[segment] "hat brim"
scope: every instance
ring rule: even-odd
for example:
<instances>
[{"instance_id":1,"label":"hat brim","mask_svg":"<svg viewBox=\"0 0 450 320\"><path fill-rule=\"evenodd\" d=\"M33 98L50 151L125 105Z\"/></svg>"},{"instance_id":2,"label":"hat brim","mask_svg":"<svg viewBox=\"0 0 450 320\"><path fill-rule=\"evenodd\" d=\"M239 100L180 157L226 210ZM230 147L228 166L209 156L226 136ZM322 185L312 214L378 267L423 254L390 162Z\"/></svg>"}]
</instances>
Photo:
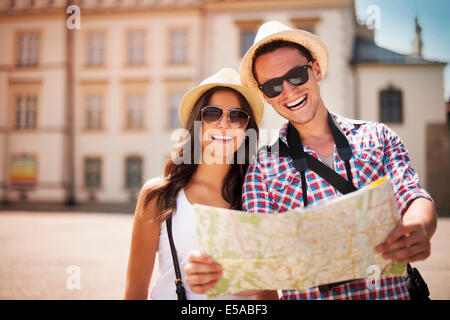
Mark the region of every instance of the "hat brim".
<instances>
[{"instance_id":1,"label":"hat brim","mask_svg":"<svg viewBox=\"0 0 450 320\"><path fill-rule=\"evenodd\" d=\"M258 95L257 95L249 89L243 86L239 85L219 83L208 83L194 88L187 92L180 101L179 116L184 128L186 126L187 122L195 104L202 95L209 90L215 87L227 87L233 89L242 94L249 104L254 116L256 124L259 125L261 122L263 115L264 106Z\"/></svg>"},{"instance_id":2,"label":"hat brim","mask_svg":"<svg viewBox=\"0 0 450 320\"><path fill-rule=\"evenodd\" d=\"M258 83L253 76L252 69L253 58L257 49L262 46L273 41L282 40L297 43L309 50L313 58L318 61L323 76L324 78L327 71L329 54L326 45L315 35L306 31L297 29L293 29L275 33L264 38L255 44L247 51L242 60L240 67L240 78L243 85L253 90L258 91L259 95L264 98L263 94L260 92Z\"/></svg>"}]
</instances>

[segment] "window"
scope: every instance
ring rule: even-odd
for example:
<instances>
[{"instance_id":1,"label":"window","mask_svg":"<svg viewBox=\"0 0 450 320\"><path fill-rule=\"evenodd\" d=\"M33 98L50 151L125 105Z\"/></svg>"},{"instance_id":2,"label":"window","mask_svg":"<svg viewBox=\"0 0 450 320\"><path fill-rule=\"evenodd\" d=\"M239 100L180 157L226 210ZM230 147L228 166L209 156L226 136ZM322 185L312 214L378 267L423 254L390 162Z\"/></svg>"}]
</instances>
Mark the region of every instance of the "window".
<instances>
[{"instance_id":1,"label":"window","mask_svg":"<svg viewBox=\"0 0 450 320\"><path fill-rule=\"evenodd\" d=\"M96 33L92 33L88 35L88 51L87 64L90 66L100 66L104 64L105 44L105 35L102 33L98 32Z\"/></svg>"},{"instance_id":2,"label":"window","mask_svg":"<svg viewBox=\"0 0 450 320\"><path fill-rule=\"evenodd\" d=\"M314 18L305 18L291 19L291 22L293 26L293 28L297 29L301 29L307 31L311 33L315 33L316 25L320 22L320 18L316 17L312 17Z\"/></svg>"},{"instance_id":3,"label":"window","mask_svg":"<svg viewBox=\"0 0 450 320\"><path fill-rule=\"evenodd\" d=\"M101 184L101 159L98 157L87 157L89 158L85 158L85 187L89 189L96 189L100 188Z\"/></svg>"},{"instance_id":4,"label":"window","mask_svg":"<svg viewBox=\"0 0 450 320\"><path fill-rule=\"evenodd\" d=\"M195 84L192 79L188 78L181 78L177 79L167 79L165 82L165 104L164 109L166 113L164 119L164 125L163 127L167 130L179 128L182 128L182 124L179 118L179 110L178 108L182 98L186 92L190 90Z\"/></svg>"},{"instance_id":5,"label":"window","mask_svg":"<svg viewBox=\"0 0 450 320\"><path fill-rule=\"evenodd\" d=\"M187 63L188 59L188 30L172 30L170 33L169 62L174 64L181 63Z\"/></svg>"},{"instance_id":6,"label":"window","mask_svg":"<svg viewBox=\"0 0 450 320\"><path fill-rule=\"evenodd\" d=\"M31 188L36 185L37 177L37 164L35 156L29 155L16 155L11 158L11 170L10 183L13 188Z\"/></svg>"},{"instance_id":7,"label":"window","mask_svg":"<svg viewBox=\"0 0 450 320\"><path fill-rule=\"evenodd\" d=\"M128 129L143 129L144 105L144 96L140 94L131 94L126 97L126 123L125 127Z\"/></svg>"},{"instance_id":8,"label":"window","mask_svg":"<svg viewBox=\"0 0 450 320\"><path fill-rule=\"evenodd\" d=\"M91 94L86 97L86 129L102 129L102 114L103 96L96 94Z\"/></svg>"},{"instance_id":9,"label":"window","mask_svg":"<svg viewBox=\"0 0 450 320\"><path fill-rule=\"evenodd\" d=\"M168 124L169 128L174 129L182 127L182 124L179 117L179 112L178 107L183 95L182 93L170 93L168 97L169 112L168 119Z\"/></svg>"},{"instance_id":10,"label":"window","mask_svg":"<svg viewBox=\"0 0 450 320\"><path fill-rule=\"evenodd\" d=\"M392 87L388 88L380 92L380 121L386 123L402 123L403 119L402 93L401 91Z\"/></svg>"},{"instance_id":11,"label":"window","mask_svg":"<svg viewBox=\"0 0 450 320\"><path fill-rule=\"evenodd\" d=\"M37 105L37 96L32 94L23 94L16 96L15 117L15 128L19 130L25 130L36 129Z\"/></svg>"},{"instance_id":12,"label":"window","mask_svg":"<svg viewBox=\"0 0 450 320\"><path fill-rule=\"evenodd\" d=\"M239 51L240 57L243 57L248 50L253 44L257 31L259 27L262 23L259 19L254 21L237 21L235 22L239 30Z\"/></svg>"},{"instance_id":13,"label":"window","mask_svg":"<svg viewBox=\"0 0 450 320\"><path fill-rule=\"evenodd\" d=\"M35 33L23 33L18 36L18 48L17 67L34 67L38 65L39 55L40 38L39 34Z\"/></svg>"},{"instance_id":14,"label":"window","mask_svg":"<svg viewBox=\"0 0 450 320\"><path fill-rule=\"evenodd\" d=\"M142 184L142 158L137 156L131 156L126 158L126 188L129 189L137 189L141 188Z\"/></svg>"},{"instance_id":15,"label":"window","mask_svg":"<svg viewBox=\"0 0 450 320\"><path fill-rule=\"evenodd\" d=\"M241 30L240 35L240 53L242 58L248 50L253 44L256 35L256 31L252 30Z\"/></svg>"},{"instance_id":16,"label":"window","mask_svg":"<svg viewBox=\"0 0 450 320\"><path fill-rule=\"evenodd\" d=\"M129 65L141 65L145 63L145 31L133 31L128 34L128 52L127 57L128 55L127 61Z\"/></svg>"}]
</instances>

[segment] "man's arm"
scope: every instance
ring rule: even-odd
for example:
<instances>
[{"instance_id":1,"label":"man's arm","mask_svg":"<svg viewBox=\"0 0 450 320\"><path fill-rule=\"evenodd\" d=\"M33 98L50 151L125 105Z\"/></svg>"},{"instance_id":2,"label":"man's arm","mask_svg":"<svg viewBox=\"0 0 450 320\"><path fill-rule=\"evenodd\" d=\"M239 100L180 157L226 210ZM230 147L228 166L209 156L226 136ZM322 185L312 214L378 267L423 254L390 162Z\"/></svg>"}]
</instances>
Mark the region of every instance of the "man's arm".
<instances>
[{"instance_id":1,"label":"man's arm","mask_svg":"<svg viewBox=\"0 0 450 320\"><path fill-rule=\"evenodd\" d=\"M410 205L403 216L402 221L388 236L385 242L376 247L378 251L383 253L383 258L393 260L399 262L410 262L424 260L429 257L431 250L431 238L435 232L437 225L436 212L433 204L430 200L423 198L416 198Z\"/></svg>"},{"instance_id":2,"label":"man's arm","mask_svg":"<svg viewBox=\"0 0 450 320\"><path fill-rule=\"evenodd\" d=\"M399 137L384 125L383 135L386 142L385 155L385 168L392 181L397 202L402 213L402 221L388 236L384 242L376 247L377 251L382 252L385 259L389 259L400 262L408 262L424 260L429 256L431 251L430 244L430 240L436 230L437 224L437 214L432 200L430 196L419 184L418 175L411 166L409 156L407 151Z\"/></svg>"}]
</instances>

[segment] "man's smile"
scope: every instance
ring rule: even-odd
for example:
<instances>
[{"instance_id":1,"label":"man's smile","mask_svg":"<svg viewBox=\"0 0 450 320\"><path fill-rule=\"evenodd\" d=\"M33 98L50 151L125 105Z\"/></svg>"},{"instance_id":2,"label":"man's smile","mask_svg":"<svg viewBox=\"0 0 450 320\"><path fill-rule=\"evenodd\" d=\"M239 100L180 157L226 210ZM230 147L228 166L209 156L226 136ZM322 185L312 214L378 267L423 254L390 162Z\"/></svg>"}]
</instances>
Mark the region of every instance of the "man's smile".
<instances>
[{"instance_id":1,"label":"man's smile","mask_svg":"<svg viewBox=\"0 0 450 320\"><path fill-rule=\"evenodd\" d=\"M292 111L295 111L301 108L306 104L308 96L307 94L302 94L301 96L296 98L296 99L282 105Z\"/></svg>"}]
</instances>

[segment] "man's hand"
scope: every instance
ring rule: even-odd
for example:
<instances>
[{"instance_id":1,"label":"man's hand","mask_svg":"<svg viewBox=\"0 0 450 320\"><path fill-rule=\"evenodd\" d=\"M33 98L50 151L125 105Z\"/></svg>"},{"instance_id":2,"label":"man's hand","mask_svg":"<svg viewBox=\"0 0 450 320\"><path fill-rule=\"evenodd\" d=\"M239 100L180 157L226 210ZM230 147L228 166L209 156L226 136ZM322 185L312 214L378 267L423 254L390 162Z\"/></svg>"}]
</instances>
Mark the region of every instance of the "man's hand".
<instances>
[{"instance_id":1,"label":"man's hand","mask_svg":"<svg viewBox=\"0 0 450 320\"><path fill-rule=\"evenodd\" d=\"M384 242L376 247L377 252L383 253L383 258L399 262L410 262L424 260L429 257L431 250L431 245L430 240L436 229L437 222L435 209L431 201L424 198L418 198L413 201L403 216L403 221L399 223L393 231L389 234Z\"/></svg>"},{"instance_id":2,"label":"man's hand","mask_svg":"<svg viewBox=\"0 0 450 320\"><path fill-rule=\"evenodd\" d=\"M213 258L206 254L202 253L198 251L194 251L189 254L188 258L188 262L185 267L184 270L186 274L186 280L192 292L198 294L203 294L205 293L216 285L222 275L222 268L220 264L214 263Z\"/></svg>"}]
</instances>

